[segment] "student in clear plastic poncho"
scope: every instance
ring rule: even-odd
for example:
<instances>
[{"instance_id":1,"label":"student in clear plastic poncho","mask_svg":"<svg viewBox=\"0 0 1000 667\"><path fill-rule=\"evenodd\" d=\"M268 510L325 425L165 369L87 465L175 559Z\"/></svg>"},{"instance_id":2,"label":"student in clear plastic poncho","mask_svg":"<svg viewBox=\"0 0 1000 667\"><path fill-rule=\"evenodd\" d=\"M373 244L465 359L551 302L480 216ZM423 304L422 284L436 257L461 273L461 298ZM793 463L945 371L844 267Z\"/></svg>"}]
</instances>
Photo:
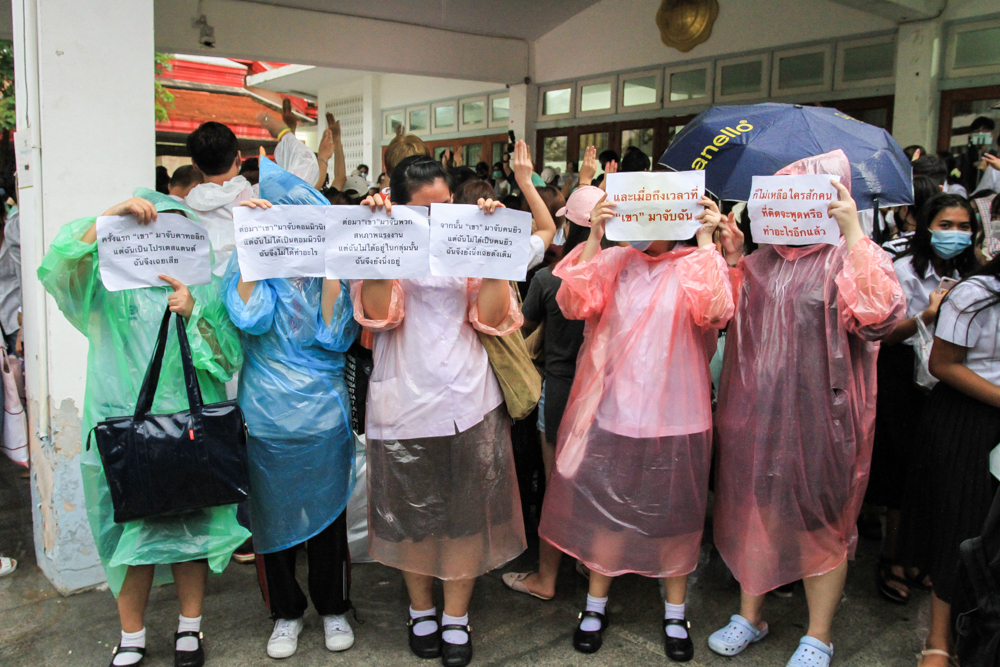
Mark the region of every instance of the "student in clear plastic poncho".
<instances>
[{"instance_id":1,"label":"student in clear plastic poncho","mask_svg":"<svg viewBox=\"0 0 1000 667\"><path fill-rule=\"evenodd\" d=\"M905 317L906 304L888 255L863 234L849 189L851 169L842 150L790 164L778 174L837 174L845 185L836 184L841 197L828 207L843 233L839 246L821 244L802 246L764 246L743 258L743 238L733 220L728 220L721 237L732 272L737 306L727 338L716 417L718 440L714 542L742 588L741 610L728 626L711 635L710 648L724 655L735 655L768 632L761 613L766 592L803 578L810 612L810 627L788 665L828 666L832 653L830 626L843 589L848 558L853 556L857 539L856 522L866 488L873 439L878 341Z\"/></svg>"},{"instance_id":2,"label":"student in clear plastic poncho","mask_svg":"<svg viewBox=\"0 0 1000 667\"><path fill-rule=\"evenodd\" d=\"M267 649L269 656L280 659L294 654L308 601L295 580L296 552L306 545L309 561L309 595L323 620L328 650L345 650L353 645L354 637L345 615L350 608L346 504L354 485L354 441L349 423L350 407L344 375L344 355L361 329L354 319L348 286L339 281L313 277L243 281L237 254L233 253L223 279L223 298L232 320L240 331L245 357L239 380L239 402L249 426L248 457L251 486L250 508L255 550L259 555L261 588L275 624ZM327 200L311 186L262 157L260 161L260 192L267 201L254 199L242 205L268 208L272 204L327 205Z\"/></svg>"},{"instance_id":3,"label":"student in clear plastic poncho","mask_svg":"<svg viewBox=\"0 0 1000 667\"><path fill-rule=\"evenodd\" d=\"M575 649L589 654L601 648L609 591L614 577L630 572L663 579L666 592L663 642L666 655L674 661L690 661L695 653L685 609L687 578L697 565L706 511L712 442L711 383L709 364L721 330L733 314L733 293L725 261L713 243L713 233L723 219L715 203L705 197L695 242L631 241L628 247L601 248L605 222L614 216L614 204L600 199L590 215L592 225L588 242L578 246L558 264L552 273L562 280L556 299L565 317L587 321L568 404L559 428L555 463L546 492L539 533L547 543L583 561L591 570L586 610L582 613L573 641Z\"/></svg>"},{"instance_id":4,"label":"student in clear plastic poncho","mask_svg":"<svg viewBox=\"0 0 1000 667\"><path fill-rule=\"evenodd\" d=\"M187 287L170 278L171 286L108 292L101 281L96 244L96 218L83 218L65 225L52 243L36 275L67 318L90 342L82 426L84 435L105 418L131 414L156 343L162 314L167 307L187 319L187 335L205 404L226 400L224 385L243 360L238 337L213 284ZM140 659L145 645L144 611L151 585L169 582L172 573L181 603L181 631L198 631L207 572L221 573L233 552L250 534L236 523L236 505L209 508L172 516L115 524L111 499L97 447L81 450L81 470L89 520L109 585L117 600L123 628L123 640L113 665L129 665ZM172 413L189 407L176 335L168 339L152 413ZM177 211L197 220L191 209L165 195L139 187L136 197L109 209L104 215L135 215L146 224L161 211ZM178 638L178 664L199 665L200 643L193 636Z\"/></svg>"}]
</instances>

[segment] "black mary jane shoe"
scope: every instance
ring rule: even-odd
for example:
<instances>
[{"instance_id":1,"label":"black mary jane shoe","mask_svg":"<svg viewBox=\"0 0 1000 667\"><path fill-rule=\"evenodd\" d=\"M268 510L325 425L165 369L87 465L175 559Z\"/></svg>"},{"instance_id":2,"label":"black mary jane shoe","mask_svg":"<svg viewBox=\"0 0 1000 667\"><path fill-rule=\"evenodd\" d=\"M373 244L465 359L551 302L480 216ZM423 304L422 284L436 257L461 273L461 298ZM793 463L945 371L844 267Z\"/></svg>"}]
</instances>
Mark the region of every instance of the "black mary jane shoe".
<instances>
[{"instance_id":1,"label":"black mary jane shoe","mask_svg":"<svg viewBox=\"0 0 1000 667\"><path fill-rule=\"evenodd\" d=\"M121 653L136 653L141 656L139 660L131 665L130 667L135 667L142 664L146 652L146 648L134 647L121 647L120 645L113 648L113 657L109 667L116 667L114 664L114 657Z\"/></svg>"},{"instance_id":2,"label":"black mary jane shoe","mask_svg":"<svg viewBox=\"0 0 1000 667\"><path fill-rule=\"evenodd\" d=\"M686 662L692 660L694 653L694 646L691 637L690 622L686 620L676 619L666 619L663 624L665 653L668 658L676 662ZM678 638L672 637L666 634L666 629L672 625L679 626L685 629L687 633L687 637L683 638Z\"/></svg>"},{"instance_id":3,"label":"black mary jane shoe","mask_svg":"<svg viewBox=\"0 0 1000 667\"><path fill-rule=\"evenodd\" d=\"M466 633L468 639L465 644L453 644L446 641L442 640L442 663L443 667L466 667L471 662L473 655L473 650L471 636L471 626L452 624L441 627L442 633L446 631L461 631Z\"/></svg>"},{"instance_id":4,"label":"black mary jane shoe","mask_svg":"<svg viewBox=\"0 0 1000 667\"><path fill-rule=\"evenodd\" d=\"M174 663L175 667L203 667L205 662L205 657L202 645L203 635L200 631L184 631L175 633L174 637L175 643ZM192 637L198 639L198 648L192 651L183 651L175 649L177 640L186 637Z\"/></svg>"},{"instance_id":5,"label":"black mary jane shoe","mask_svg":"<svg viewBox=\"0 0 1000 667\"><path fill-rule=\"evenodd\" d=\"M435 617L423 617L416 619L410 618L407 623L410 649L417 657L424 659L430 659L440 657L442 653L441 631L439 626L437 630L429 635L419 636L414 633L414 628L415 624L426 619L437 622Z\"/></svg>"},{"instance_id":6,"label":"black mary jane shoe","mask_svg":"<svg viewBox=\"0 0 1000 667\"><path fill-rule=\"evenodd\" d=\"M592 611L588 611L581 612L578 617L579 623L573 637L573 646L578 651L587 654L591 654L596 652L601 648L603 641L603 635L608 623L607 615ZM598 620L601 625L600 629L595 631L583 631L580 626L584 619L593 618Z\"/></svg>"}]
</instances>

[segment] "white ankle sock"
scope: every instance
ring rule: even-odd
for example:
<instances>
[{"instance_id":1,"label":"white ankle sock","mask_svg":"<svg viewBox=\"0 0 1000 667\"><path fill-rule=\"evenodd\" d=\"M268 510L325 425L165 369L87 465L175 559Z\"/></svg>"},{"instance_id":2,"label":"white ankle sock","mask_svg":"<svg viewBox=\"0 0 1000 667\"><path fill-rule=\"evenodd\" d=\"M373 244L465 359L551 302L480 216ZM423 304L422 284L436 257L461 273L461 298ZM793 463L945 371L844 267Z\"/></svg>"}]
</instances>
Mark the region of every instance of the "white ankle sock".
<instances>
[{"instance_id":1,"label":"white ankle sock","mask_svg":"<svg viewBox=\"0 0 1000 667\"><path fill-rule=\"evenodd\" d=\"M202 617L190 618L180 615L179 617L178 632L193 631L199 633ZM189 636L180 638L176 642L176 650L183 651L196 651L199 645L199 639Z\"/></svg>"},{"instance_id":2,"label":"white ankle sock","mask_svg":"<svg viewBox=\"0 0 1000 667\"><path fill-rule=\"evenodd\" d=\"M127 647L145 648L145 643L146 631L144 627L142 630L132 633L121 632L121 637L120 646ZM122 667L135 664L143 657L137 653L127 652L116 654L112 663L117 667Z\"/></svg>"},{"instance_id":3,"label":"white ankle sock","mask_svg":"<svg viewBox=\"0 0 1000 667\"><path fill-rule=\"evenodd\" d=\"M608 597L597 598L587 594L587 600L586 611L592 611L605 614ZM600 630L602 625L598 619L590 618L585 618L580 625L580 629L588 632Z\"/></svg>"},{"instance_id":4,"label":"white ankle sock","mask_svg":"<svg viewBox=\"0 0 1000 667\"><path fill-rule=\"evenodd\" d=\"M685 604L675 605L665 602L665 620L674 619L685 620ZM666 635L673 638L686 638L688 635L686 628L678 625L670 625L666 627Z\"/></svg>"},{"instance_id":5,"label":"white ankle sock","mask_svg":"<svg viewBox=\"0 0 1000 667\"><path fill-rule=\"evenodd\" d=\"M410 606L409 611L410 617L416 621L419 619L424 619L415 623L413 627L414 634L418 636L427 636L437 631L438 627L436 617L436 609L434 606L429 610L417 611Z\"/></svg>"},{"instance_id":6,"label":"white ankle sock","mask_svg":"<svg viewBox=\"0 0 1000 667\"><path fill-rule=\"evenodd\" d=\"M468 635L465 631L457 630L447 630L442 633L442 640L448 643L459 645L466 644L469 640ZM453 625L457 625L468 626L468 614L461 617L453 617L443 613L442 618L442 626Z\"/></svg>"}]
</instances>

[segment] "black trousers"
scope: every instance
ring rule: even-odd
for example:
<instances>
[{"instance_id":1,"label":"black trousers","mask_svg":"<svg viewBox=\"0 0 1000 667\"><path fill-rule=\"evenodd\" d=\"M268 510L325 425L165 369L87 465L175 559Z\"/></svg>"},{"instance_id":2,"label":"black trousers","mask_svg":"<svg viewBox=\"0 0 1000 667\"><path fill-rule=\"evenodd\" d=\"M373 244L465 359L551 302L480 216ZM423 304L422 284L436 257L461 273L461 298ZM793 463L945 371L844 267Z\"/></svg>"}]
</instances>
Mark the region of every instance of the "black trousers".
<instances>
[{"instance_id":1,"label":"black trousers","mask_svg":"<svg viewBox=\"0 0 1000 667\"><path fill-rule=\"evenodd\" d=\"M259 581L266 606L274 619L296 619L302 617L309 603L295 577L297 551L302 544L306 545L308 560L308 581L309 595L318 613L322 616L346 613L352 606L349 598L350 580L350 561L345 511L329 526L306 542L281 551L257 555L256 561Z\"/></svg>"}]
</instances>

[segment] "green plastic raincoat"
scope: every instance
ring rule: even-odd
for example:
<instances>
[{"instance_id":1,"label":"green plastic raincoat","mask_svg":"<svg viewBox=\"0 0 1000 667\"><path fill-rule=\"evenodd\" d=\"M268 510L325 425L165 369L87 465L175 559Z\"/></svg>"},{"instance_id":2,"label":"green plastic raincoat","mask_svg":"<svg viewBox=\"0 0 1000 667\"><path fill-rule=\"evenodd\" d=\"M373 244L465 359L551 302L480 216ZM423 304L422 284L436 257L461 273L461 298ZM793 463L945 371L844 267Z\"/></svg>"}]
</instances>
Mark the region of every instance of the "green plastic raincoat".
<instances>
[{"instance_id":1,"label":"green plastic raincoat","mask_svg":"<svg viewBox=\"0 0 1000 667\"><path fill-rule=\"evenodd\" d=\"M99 420L134 413L137 396L156 343L159 326L171 287L156 287L108 292L101 281L96 243L86 244L79 240L97 219L92 217L73 221L60 229L36 274L72 325L89 339L87 380L82 421L84 440ZM229 561L232 552L251 535L236 522L236 505L208 508L178 515L116 524L113 519L113 507L97 447L81 447L82 478L89 520L109 586L115 595L120 591L128 565L157 564L155 584L170 582L169 564L207 558L211 572L220 573ZM187 334L205 404L227 400L224 385L243 361L238 335L218 294L216 284L189 287L196 304L187 325ZM172 413L188 407L176 334L169 336L152 413ZM178 211L197 221L197 216L180 202L152 191L139 188L135 194L151 201L159 211Z\"/></svg>"}]
</instances>

